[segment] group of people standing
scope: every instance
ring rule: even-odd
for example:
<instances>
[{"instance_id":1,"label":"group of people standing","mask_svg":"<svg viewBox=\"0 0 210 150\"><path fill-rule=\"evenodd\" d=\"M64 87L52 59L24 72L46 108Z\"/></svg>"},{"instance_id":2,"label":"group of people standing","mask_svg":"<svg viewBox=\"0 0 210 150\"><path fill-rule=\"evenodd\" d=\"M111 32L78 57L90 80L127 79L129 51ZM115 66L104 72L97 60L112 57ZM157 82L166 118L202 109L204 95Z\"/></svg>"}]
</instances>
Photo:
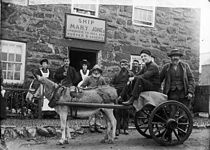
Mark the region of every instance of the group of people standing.
<instances>
[{"instance_id":1,"label":"group of people standing","mask_svg":"<svg viewBox=\"0 0 210 150\"><path fill-rule=\"evenodd\" d=\"M188 64L179 59L184 55L180 50L174 49L167 54L171 61L163 66L161 70L159 66L155 63L151 51L149 50L143 50L140 52L140 56L144 64L143 68L139 68L138 64L134 66L133 70L129 70L129 65L128 60L122 59L119 64L120 66L120 71L114 75L109 84L116 88L119 97L116 99L116 103L127 105L131 105L134 101L138 99L140 93L144 91L153 91L162 92L168 96L168 100L175 100L180 102L186 105L191 110L191 104L194 94L195 86L195 82L193 74ZM81 62L81 68L79 74L74 67L70 66L70 62L69 58L64 58L62 67L58 68L54 73L48 68L49 64L48 60L44 59L40 61L41 68L37 70L37 74L44 77L51 79L57 83L67 87L74 86L78 86L81 88L94 88L98 86L107 84L104 77L102 75L103 71L99 65L95 65L90 71L88 68L90 64L85 58ZM117 122L117 126L116 135L120 134L122 129L124 130L123 134L128 134L128 130L129 114L128 110L122 109L115 109L114 112ZM90 123L91 130L101 132L100 127L100 123L97 123L97 117L96 115ZM49 104L50 107L54 107L56 103L53 99ZM163 85L161 90L161 84Z\"/></svg>"},{"instance_id":2,"label":"group of people standing","mask_svg":"<svg viewBox=\"0 0 210 150\"><path fill-rule=\"evenodd\" d=\"M190 68L188 64L179 59L184 55L180 50L174 49L169 53L168 52L168 57L170 57L171 61L163 66L161 70L159 66L154 62L154 58L150 50L145 50L140 51L140 56L142 61L144 65L142 68L139 65L137 60L134 60L132 70L129 70L129 65L128 60L124 59L120 60L120 71L114 75L110 81L110 85L114 86L117 90L118 96L116 103L126 105L131 105L134 101L138 99L140 93L144 91L153 91L162 92L167 95L169 100L176 100L186 105L191 110L191 105L192 99L194 95L195 85L194 77ZM42 67L37 73L43 76L52 79L57 83L61 84L67 87L73 86L77 86L81 88L94 88L98 86L107 84L103 76L102 75L103 71L99 65L95 65L91 70L88 69L89 63L85 58L81 62L80 76L77 72L74 67L70 66L70 61L68 57L63 59L64 64L62 67L57 69L53 76L51 71L47 69L48 63L47 59L42 60L40 63ZM116 135L123 133L127 135L128 133L129 111L124 109L115 109L114 112L117 122L117 126ZM94 116L90 122L90 127L91 131L96 131L101 132L100 127L98 116ZM56 101L51 101L49 106L54 107ZM124 132L120 132L122 128Z\"/></svg>"},{"instance_id":3,"label":"group of people standing","mask_svg":"<svg viewBox=\"0 0 210 150\"><path fill-rule=\"evenodd\" d=\"M132 72L128 70L128 61L123 59L120 63L121 71L117 74L116 74L111 82L116 88L119 96L116 101L124 105L132 105L135 100L137 100L141 92L146 91L153 91L162 92L168 96L168 100L175 100L180 102L187 106L192 111L192 106L191 104L193 99L195 88L195 82L193 74L188 64L179 59L184 55L180 50L174 49L169 53L168 52L168 57L170 57L171 61L163 66L163 67L160 71L160 68L154 61L152 54L149 50L143 50L140 52L140 56L144 65L142 69L138 73L136 70ZM128 110L115 110L115 116L117 120L117 128L116 135L119 135L121 131L121 128L124 129L124 134L127 134L128 124Z\"/></svg>"}]
</instances>

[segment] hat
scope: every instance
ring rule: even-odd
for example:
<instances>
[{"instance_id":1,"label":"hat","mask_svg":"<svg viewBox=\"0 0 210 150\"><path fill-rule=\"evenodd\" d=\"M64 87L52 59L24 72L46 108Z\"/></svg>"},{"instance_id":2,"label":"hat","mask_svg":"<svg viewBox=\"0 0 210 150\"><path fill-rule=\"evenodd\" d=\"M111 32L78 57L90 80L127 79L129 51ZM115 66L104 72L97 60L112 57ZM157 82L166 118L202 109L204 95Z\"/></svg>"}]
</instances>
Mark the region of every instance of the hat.
<instances>
[{"instance_id":1,"label":"hat","mask_svg":"<svg viewBox=\"0 0 210 150\"><path fill-rule=\"evenodd\" d=\"M144 53L150 56L152 55L150 51L145 49L141 51L140 54L140 56L143 52Z\"/></svg>"},{"instance_id":2,"label":"hat","mask_svg":"<svg viewBox=\"0 0 210 150\"><path fill-rule=\"evenodd\" d=\"M102 71L101 67L97 64L91 69L91 73L96 70L97 70L102 74L103 71Z\"/></svg>"},{"instance_id":3,"label":"hat","mask_svg":"<svg viewBox=\"0 0 210 150\"><path fill-rule=\"evenodd\" d=\"M42 59L40 62L41 66L42 65L44 61L45 62L48 64L49 63L47 59Z\"/></svg>"},{"instance_id":4,"label":"hat","mask_svg":"<svg viewBox=\"0 0 210 150\"><path fill-rule=\"evenodd\" d=\"M85 64L88 66L91 64L86 60L88 59L82 59L81 63L80 61L81 67L84 63Z\"/></svg>"},{"instance_id":5,"label":"hat","mask_svg":"<svg viewBox=\"0 0 210 150\"><path fill-rule=\"evenodd\" d=\"M140 62L136 59L134 59L133 62L135 62L139 63Z\"/></svg>"},{"instance_id":6,"label":"hat","mask_svg":"<svg viewBox=\"0 0 210 150\"><path fill-rule=\"evenodd\" d=\"M180 50L176 49L172 49L174 50L171 50L171 52L167 54L169 57L176 56L181 56L179 57L183 56L183 54Z\"/></svg>"},{"instance_id":7,"label":"hat","mask_svg":"<svg viewBox=\"0 0 210 150\"><path fill-rule=\"evenodd\" d=\"M122 63L128 63L128 61L129 60L123 59L119 62Z\"/></svg>"}]
</instances>

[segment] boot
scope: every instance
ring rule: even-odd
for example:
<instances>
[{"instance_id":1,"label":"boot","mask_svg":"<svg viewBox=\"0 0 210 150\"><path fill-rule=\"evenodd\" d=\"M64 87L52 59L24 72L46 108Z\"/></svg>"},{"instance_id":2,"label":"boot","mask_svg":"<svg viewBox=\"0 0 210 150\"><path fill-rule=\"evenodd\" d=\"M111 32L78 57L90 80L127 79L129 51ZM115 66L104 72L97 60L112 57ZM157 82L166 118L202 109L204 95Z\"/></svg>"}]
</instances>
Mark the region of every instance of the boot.
<instances>
[{"instance_id":1,"label":"boot","mask_svg":"<svg viewBox=\"0 0 210 150\"><path fill-rule=\"evenodd\" d=\"M121 103L124 105L132 105L135 99L133 96L127 101Z\"/></svg>"}]
</instances>

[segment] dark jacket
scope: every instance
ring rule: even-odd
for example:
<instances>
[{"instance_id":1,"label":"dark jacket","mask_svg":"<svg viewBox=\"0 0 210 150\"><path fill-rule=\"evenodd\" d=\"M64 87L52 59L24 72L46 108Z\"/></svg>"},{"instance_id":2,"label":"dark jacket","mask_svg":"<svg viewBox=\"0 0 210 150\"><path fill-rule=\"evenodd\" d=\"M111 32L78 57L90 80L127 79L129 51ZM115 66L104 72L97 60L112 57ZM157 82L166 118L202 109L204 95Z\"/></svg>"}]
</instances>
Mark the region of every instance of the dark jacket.
<instances>
[{"instance_id":1,"label":"dark jacket","mask_svg":"<svg viewBox=\"0 0 210 150\"><path fill-rule=\"evenodd\" d=\"M160 89L160 78L159 69L158 65L154 62L151 62L143 66L142 70L139 73L135 78L140 78L140 77L151 82L154 85L155 89Z\"/></svg>"},{"instance_id":2,"label":"dark jacket","mask_svg":"<svg viewBox=\"0 0 210 150\"><path fill-rule=\"evenodd\" d=\"M0 95L0 120L5 119L6 119L6 102L4 98L3 98L1 94ZM0 80L1 86L3 82L2 71L0 68Z\"/></svg>"},{"instance_id":3,"label":"dark jacket","mask_svg":"<svg viewBox=\"0 0 210 150\"><path fill-rule=\"evenodd\" d=\"M49 77L47 77L51 80L53 80L54 73L53 72L50 68L49 70ZM38 70L37 68L36 73L36 74L42 76L42 74L39 68Z\"/></svg>"},{"instance_id":4,"label":"dark jacket","mask_svg":"<svg viewBox=\"0 0 210 150\"><path fill-rule=\"evenodd\" d=\"M80 75L78 74L74 67L70 66L68 68L67 72L67 76L65 76L62 74L66 71L65 70L63 65L62 67L58 68L55 73L54 78L54 79L56 83L60 83L65 86L70 86L72 85L77 86L77 85L81 79Z\"/></svg>"},{"instance_id":5,"label":"dark jacket","mask_svg":"<svg viewBox=\"0 0 210 150\"><path fill-rule=\"evenodd\" d=\"M126 85L128 81L129 77L133 77L134 75L135 74L131 71L127 70L124 72L123 73L122 69L117 73L115 74L110 82L110 84L114 86L118 91L119 88L120 92Z\"/></svg>"},{"instance_id":6,"label":"dark jacket","mask_svg":"<svg viewBox=\"0 0 210 150\"><path fill-rule=\"evenodd\" d=\"M186 96L189 93L194 94L195 88L195 84L194 77L190 68L188 64L180 61L179 64L181 68L183 73L182 78L183 76L184 87L184 91ZM170 64L172 63L169 63L164 66L163 67L162 72L161 70L160 76L161 84L164 81L163 93L165 94L169 94L168 93L170 89L171 82L170 71L169 71L172 65Z\"/></svg>"}]
</instances>

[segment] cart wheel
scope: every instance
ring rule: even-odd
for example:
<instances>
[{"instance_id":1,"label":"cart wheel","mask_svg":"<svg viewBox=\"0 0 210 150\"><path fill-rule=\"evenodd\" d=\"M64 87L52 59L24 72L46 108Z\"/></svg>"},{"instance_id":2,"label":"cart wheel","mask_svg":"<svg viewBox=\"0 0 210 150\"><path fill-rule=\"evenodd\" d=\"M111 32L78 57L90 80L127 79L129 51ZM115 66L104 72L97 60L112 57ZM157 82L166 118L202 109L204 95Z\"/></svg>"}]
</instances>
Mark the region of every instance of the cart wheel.
<instances>
[{"instance_id":1,"label":"cart wheel","mask_svg":"<svg viewBox=\"0 0 210 150\"><path fill-rule=\"evenodd\" d=\"M155 107L151 105L145 105L140 111L136 112L135 117L135 126L138 132L142 135L147 138L151 138L151 136L149 132L148 124L149 118L150 116L152 111Z\"/></svg>"},{"instance_id":2,"label":"cart wheel","mask_svg":"<svg viewBox=\"0 0 210 150\"><path fill-rule=\"evenodd\" d=\"M153 110L150 116L149 121L149 131L152 138L158 143L162 145L176 145L184 143L185 139L186 141L192 132L193 122L191 114L187 107L181 103L176 101L169 101L161 104Z\"/></svg>"}]
</instances>

